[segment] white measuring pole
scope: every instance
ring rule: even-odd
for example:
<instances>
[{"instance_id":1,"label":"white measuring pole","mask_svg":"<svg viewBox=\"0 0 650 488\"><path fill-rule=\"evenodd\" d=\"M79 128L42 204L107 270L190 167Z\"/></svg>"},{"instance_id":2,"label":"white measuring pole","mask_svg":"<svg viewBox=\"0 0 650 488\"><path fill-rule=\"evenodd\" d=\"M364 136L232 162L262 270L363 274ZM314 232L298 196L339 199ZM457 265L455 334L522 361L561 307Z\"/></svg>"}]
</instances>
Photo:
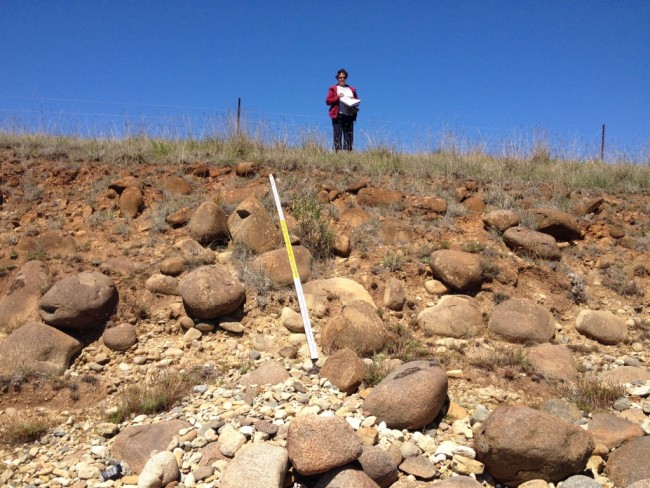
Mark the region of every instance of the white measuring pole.
<instances>
[{"instance_id":1,"label":"white measuring pole","mask_svg":"<svg viewBox=\"0 0 650 488\"><path fill-rule=\"evenodd\" d=\"M292 248L291 242L278 193L273 175L271 173L269 176L275 203L279 217L282 231L291 268L295 288L297 295L306 336L312 362L315 363L319 359L316 345L311 327L308 311L305 300L300 279Z\"/></svg>"}]
</instances>

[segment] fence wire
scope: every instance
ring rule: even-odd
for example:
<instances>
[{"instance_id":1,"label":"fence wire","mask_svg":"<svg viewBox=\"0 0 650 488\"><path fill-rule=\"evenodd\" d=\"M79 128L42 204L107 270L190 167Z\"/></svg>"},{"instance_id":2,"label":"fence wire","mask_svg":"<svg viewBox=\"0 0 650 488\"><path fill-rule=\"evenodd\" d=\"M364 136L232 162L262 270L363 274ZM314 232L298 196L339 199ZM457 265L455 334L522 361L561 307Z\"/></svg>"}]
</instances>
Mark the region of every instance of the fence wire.
<instances>
[{"instance_id":1,"label":"fence wire","mask_svg":"<svg viewBox=\"0 0 650 488\"><path fill-rule=\"evenodd\" d=\"M267 144L281 144L292 147L308 144L331 145L331 122L327 114L317 115L257 111L248 109L242 111L238 122L236 109L198 106L152 104L103 100L0 96L0 131L12 133L37 133L92 138L105 138L118 139L139 136L164 139L198 139L230 137L238 132ZM362 113L355 128L355 149L364 150L380 149L406 153L428 153L442 150L464 152L478 151L503 157L528 157L535 154L547 155L551 158L584 160L600 158L601 130L596 130L586 136L554 134L544 129L523 127L511 129L454 125L437 122L429 124L364 117ZM626 161L647 163L650 152L650 142L641 142L631 147L608 141L605 160L610 161Z\"/></svg>"}]
</instances>

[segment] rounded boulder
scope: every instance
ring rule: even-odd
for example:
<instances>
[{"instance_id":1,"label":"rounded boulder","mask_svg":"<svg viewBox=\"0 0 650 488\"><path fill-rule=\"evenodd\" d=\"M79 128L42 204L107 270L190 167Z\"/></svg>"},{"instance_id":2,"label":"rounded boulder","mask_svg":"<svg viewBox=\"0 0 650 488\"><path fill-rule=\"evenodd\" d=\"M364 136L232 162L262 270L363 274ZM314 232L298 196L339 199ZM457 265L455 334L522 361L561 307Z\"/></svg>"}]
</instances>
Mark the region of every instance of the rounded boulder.
<instances>
[{"instance_id":1,"label":"rounded boulder","mask_svg":"<svg viewBox=\"0 0 650 488\"><path fill-rule=\"evenodd\" d=\"M545 412L541 412L524 406L499 407L490 414L475 434L474 445L478 460L484 464L489 472L497 481L508 486L517 486L528 481L538 479L556 483L582 471L595 447L591 437L584 429Z\"/></svg>"},{"instance_id":2,"label":"rounded boulder","mask_svg":"<svg viewBox=\"0 0 650 488\"><path fill-rule=\"evenodd\" d=\"M491 334L501 340L513 343L546 343L554 336L556 323L554 317L548 310L529 299L513 298L499 304L493 311L488 323L488 328Z\"/></svg>"},{"instance_id":3,"label":"rounded boulder","mask_svg":"<svg viewBox=\"0 0 650 488\"><path fill-rule=\"evenodd\" d=\"M178 288L188 314L196 318L208 320L217 318L231 313L238 309L245 300L245 290L241 283L224 268L218 265L210 265L197 268L189 273L180 280Z\"/></svg>"},{"instance_id":4,"label":"rounded boulder","mask_svg":"<svg viewBox=\"0 0 650 488\"><path fill-rule=\"evenodd\" d=\"M96 272L83 272L76 275L65 278L55 283L41 299L39 307L39 313L44 322L55 327L60 327L81 330L102 326L113 312L118 302L118 291L112 279L104 274Z\"/></svg>"},{"instance_id":5,"label":"rounded boulder","mask_svg":"<svg viewBox=\"0 0 650 488\"><path fill-rule=\"evenodd\" d=\"M446 373L436 360L423 360L405 363L388 374L372 391L365 400L364 412L377 417L378 422L385 422L389 428L398 429L416 429L421 428L432 422L440 412L447 399L448 382Z\"/></svg>"}]
</instances>

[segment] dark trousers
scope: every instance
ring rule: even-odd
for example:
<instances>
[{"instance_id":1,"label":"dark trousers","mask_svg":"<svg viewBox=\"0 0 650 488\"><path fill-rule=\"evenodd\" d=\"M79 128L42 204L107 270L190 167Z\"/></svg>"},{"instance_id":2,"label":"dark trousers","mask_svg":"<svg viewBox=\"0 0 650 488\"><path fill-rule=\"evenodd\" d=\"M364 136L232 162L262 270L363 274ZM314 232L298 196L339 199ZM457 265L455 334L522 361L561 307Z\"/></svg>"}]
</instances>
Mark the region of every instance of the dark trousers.
<instances>
[{"instance_id":1,"label":"dark trousers","mask_svg":"<svg viewBox=\"0 0 650 488\"><path fill-rule=\"evenodd\" d=\"M349 115L339 114L336 119L332 119L333 131L333 143L335 152L341 149L351 151L353 144L353 131L354 117Z\"/></svg>"}]
</instances>

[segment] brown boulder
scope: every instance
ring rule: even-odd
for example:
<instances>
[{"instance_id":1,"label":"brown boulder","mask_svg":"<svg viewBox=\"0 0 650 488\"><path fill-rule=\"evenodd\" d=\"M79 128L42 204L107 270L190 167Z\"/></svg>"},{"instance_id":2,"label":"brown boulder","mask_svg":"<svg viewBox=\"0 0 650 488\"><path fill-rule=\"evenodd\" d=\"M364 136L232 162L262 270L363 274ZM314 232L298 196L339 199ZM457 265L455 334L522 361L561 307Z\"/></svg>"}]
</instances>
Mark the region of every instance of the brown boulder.
<instances>
[{"instance_id":1,"label":"brown boulder","mask_svg":"<svg viewBox=\"0 0 650 488\"><path fill-rule=\"evenodd\" d=\"M162 183L162 187L164 191L172 195L176 196L185 195L189 195L192 191L192 185L188 181L181 177L172 175L163 178Z\"/></svg>"},{"instance_id":2,"label":"brown boulder","mask_svg":"<svg viewBox=\"0 0 650 488\"><path fill-rule=\"evenodd\" d=\"M0 301L0 331L11 331L19 325L39 318L38 307L42 289L47 285L49 272L45 262L38 260L33 260L25 263L19 270Z\"/></svg>"},{"instance_id":3,"label":"brown boulder","mask_svg":"<svg viewBox=\"0 0 650 488\"><path fill-rule=\"evenodd\" d=\"M16 246L16 250L22 255L26 255L29 259L30 257L49 256L73 256L78 253L75 238L62 231L56 230L47 230L40 235L32 237L28 236L21 238Z\"/></svg>"},{"instance_id":4,"label":"brown boulder","mask_svg":"<svg viewBox=\"0 0 650 488\"><path fill-rule=\"evenodd\" d=\"M102 326L113 312L118 302L118 292L112 279L104 274L96 272L83 272L73 276L66 277L54 284L40 300L39 312L43 321L52 326L83 330Z\"/></svg>"},{"instance_id":5,"label":"brown boulder","mask_svg":"<svg viewBox=\"0 0 650 488\"><path fill-rule=\"evenodd\" d=\"M262 204L255 197L249 197L238 205L234 211L227 219L228 228L234 242L243 244L255 253L259 254L276 249L282 242L281 234L273 222L272 218Z\"/></svg>"},{"instance_id":6,"label":"brown boulder","mask_svg":"<svg viewBox=\"0 0 650 488\"><path fill-rule=\"evenodd\" d=\"M287 437L287 447L290 459L297 472L307 476L326 472L356 460L362 454L362 446L348 422L343 417L323 417L312 415L294 418L289 427Z\"/></svg>"},{"instance_id":7,"label":"brown boulder","mask_svg":"<svg viewBox=\"0 0 650 488\"><path fill-rule=\"evenodd\" d=\"M364 472L376 483L382 488L389 488L398 478L398 466L394 459L383 449L377 446L364 446L363 451L358 461L361 465Z\"/></svg>"},{"instance_id":8,"label":"brown boulder","mask_svg":"<svg viewBox=\"0 0 650 488\"><path fill-rule=\"evenodd\" d=\"M434 276L451 288L460 291L464 291L474 289L481 286L482 276L480 259L474 254L462 251L446 250L438 250L431 254L429 263Z\"/></svg>"},{"instance_id":9,"label":"brown boulder","mask_svg":"<svg viewBox=\"0 0 650 488\"><path fill-rule=\"evenodd\" d=\"M578 426L571 424L545 412L540 412L524 406L499 407L491 413L475 434L474 445L478 460L485 464L488 471L497 481L508 486L517 486L527 481L538 479L556 483L583 470L594 448L594 444L589 434Z\"/></svg>"},{"instance_id":10,"label":"brown boulder","mask_svg":"<svg viewBox=\"0 0 650 488\"><path fill-rule=\"evenodd\" d=\"M615 487L628 488L634 483L650 478L650 464L647 459L650 459L650 436L646 436L629 441L610 454L607 462L606 471L609 477L614 483Z\"/></svg>"},{"instance_id":11,"label":"brown boulder","mask_svg":"<svg viewBox=\"0 0 650 488\"><path fill-rule=\"evenodd\" d=\"M627 334L627 326L624 318L619 317L608 311L582 310L576 318L576 330L587 337L603 344L610 345L617 344L624 340Z\"/></svg>"},{"instance_id":12,"label":"brown boulder","mask_svg":"<svg viewBox=\"0 0 650 488\"><path fill-rule=\"evenodd\" d=\"M372 215L368 212L358 207L353 207L345 210L340 214L339 218L339 222L349 228L355 228L367 223L372 220Z\"/></svg>"},{"instance_id":13,"label":"brown boulder","mask_svg":"<svg viewBox=\"0 0 650 488\"><path fill-rule=\"evenodd\" d=\"M519 226L509 228L504 232L503 237L505 244L516 253L533 258L537 258L553 260L559 260L561 256L560 251L555 238L550 235L523 227Z\"/></svg>"},{"instance_id":14,"label":"brown boulder","mask_svg":"<svg viewBox=\"0 0 650 488\"><path fill-rule=\"evenodd\" d=\"M513 343L542 343L547 342L554 336L556 322L552 314L542 306L529 299L513 298L501 303L493 310L488 323L488 330L498 339Z\"/></svg>"},{"instance_id":15,"label":"brown boulder","mask_svg":"<svg viewBox=\"0 0 650 488\"><path fill-rule=\"evenodd\" d=\"M186 275L179 281L178 290L183 300L184 306L189 315L201 319L214 319L232 313L240 307L245 299L245 290L241 283L224 268L218 265L211 265L198 267Z\"/></svg>"},{"instance_id":16,"label":"brown boulder","mask_svg":"<svg viewBox=\"0 0 650 488\"><path fill-rule=\"evenodd\" d=\"M419 429L431 423L441 410L447 398L448 381L446 373L436 360L416 361L403 364L389 373L371 392L366 399L364 405L364 412L377 417L379 422L385 422L389 428L398 429Z\"/></svg>"},{"instance_id":17,"label":"brown boulder","mask_svg":"<svg viewBox=\"0 0 650 488\"><path fill-rule=\"evenodd\" d=\"M119 200L119 206L120 210L125 217L134 218L141 213L144 206L144 198L141 190L136 187L127 187L121 194Z\"/></svg>"},{"instance_id":18,"label":"brown boulder","mask_svg":"<svg viewBox=\"0 0 650 488\"><path fill-rule=\"evenodd\" d=\"M239 384L244 386L255 385L273 385L282 383L290 377L290 376L285 367L277 361L268 360L258 366L254 371L247 373L240 378Z\"/></svg>"},{"instance_id":19,"label":"brown boulder","mask_svg":"<svg viewBox=\"0 0 650 488\"><path fill-rule=\"evenodd\" d=\"M384 306L389 309L398 311L402 309L406 300L406 291L403 282L390 276L386 282L383 299Z\"/></svg>"},{"instance_id":20,"label":"brown boulder","mask_svg":"<svg viewBox=\"0 0 650 488\"><path fill-rule=\"evenodd\" d=\"M364 363L351 349L344 348L339 350L328 358L323 365L320 371L320 375L328 380L340 390L346 393L351 394L355 392L365 377L366 371L366 367Z\"/></svg>"},{"instance_id":21,"label":"brown boulder","mask_svg":"<svg viewBox=\"0 0 650 488\"><path fill-rule=\"evenodd\" d=\"M615 384L622 383L630 383L650 381L650 372L646 369L642 367L628 366L621 366L599 374L602 381L603 381Z\"/></svg>"},{"instance_id":22,"label":"brown boulder","mask_svg":"<svg viewBox=\"0 0 650 488\"><path fill-rule=\"evenodd\" d=\"M485 202L479 196L473 195L462 201L461 205L466 208L467 211L472 212L482 212L485 210L486 206Z\"/></svg>"},{"instance_id":23,"label":"brown boulder","mask_svg":"<svg viewBox=\"0 0 650 488\"><path fill-rule=\"evenodd\" d=\"M588 432L592 437L596 446L595 453L600 455L606 458L610 450L617 448L626 442L637 437L643 437L645 433L639 424L607 413L595 413L588 425Z\"/></svg>"},{"instance_id":24,"label":"brown boulder","mask_svg":"<svg viewBox=\"0 0 650 488\"><path fill-rule=\"evenodd\" d=\"M446 201L442 198L429 196L413 196L409 198L409 209L412 213L435 214L436 216L445 214L448 206Z\"/></svg>"},{"instance_id":25,"label":"brown boulder","mask_svg":"<svg viewBox=\"0 0 650 488\"><path fill-rule=\"evenodd\" d=\"M404 200L404 195L400 193L372 187L367 187L359 190L357 194L357 203L360 205L364 205L372 207L395 205L401 204Z\"/></svg>"},{"instance_id":26,"label":"brown boulder","mask_svg":"<svg viewBox=\"0 0 650 488\"><path fill-rule=\"evenodd\" d=\"M165 220L172 228L176 228L181 227L187 224L191 219L193 212L191 208L186 207L173 212L168 215Z\"/></svg>"},{"instance_id":27,"label":"brown boulder","mask_svg":"<svg viewBox=\"0 0 650 488\"><path fill-rule=\"evenodd\" d=\"M254 259L251 266L260 270L267 274L270 280L275 284L281 286L287 286L293 284L293 276L288 256L286 249L281 248L263 253ZM313 259L309 250L302 246L296 246L292 248L298 272L301 281L307 281L311 276L311 267Z\"/></svg>"},{"instance_id":28,"label":"brown boulder","mask_svg":"<svg viewBox=\"0 0 650 488\"><path fill-rule=\"evenodd\" d=\"M527 349L527 357L531 364L537 372L549 380L575 382L578 378L577 364L570 349L562 345L555 345L548 343L543 343Z\"/></svg>"},{"instance_id":29,"label":"brown boulder","mask_svg":"<svg viewBox=\"0 0 650 488\"><path fill-rule=\"evenodd\" d=\"M193 214L189 224L189 232L191 237L203 245L206 246L216 242L224 241L228 239L227 219L226 215L222 209L212 201L206 201L201 204Z\"/></svg>"},{"instance_id":30,"label":"brown boulder","mask_svg":"<svg viewBox=\"0 0 650 488\"><path fill-rule=\"evenodd\" d=\"M571 214L553 209L547 208L533 208L527 212L533 216L535 222L536 230L543 233L551 235L558 241L564 242L582 239L583 235L578 225L577 219Z\"/></svg>"},{"instance_id":31,"label":"brown boulder","mask_svg":"<svg viewBox=\"0 0 650 488\"><path fill-rule=\"evenodd\" d=\"M75 354L81 352L82 346L80 342L64 333L50 326L37 322L30 322L13 331L0 345L0 370L11 377L16 371L39 372L55 375L60 375L66 370Z\"/></svg>"},{"instance_id":32,"label":"brown boulder","mask_svg":"<svg viewBox=\"0 0 650 488\"><path fill-rule=\"evenodd\" d=\"M327 353L335 351L345 347L349 348L361 356L379 351L384 345L388 336L385 325L372 304L362 300L357 300L344 307L341 312L330 319L324 326L321 332L322 349Z\"/></svg>"},{"instance_id":33,"label":"brown boulder","mask_svg":"<svg viewBox=\"0 0 650 488\"><path fill-rule=\"evenodd\" d=\"M327 473L319 479L314 488L380 488L378 484L376 483L365 473L356 469L350 468L339 468L335 470Z\"/></svg>"},{"instance_id":34,"label":"brown boulder","mask_svg":"<svg viewBox=\"0 0 650 488\"><path fill-rule=\"evenodd\" d=\"M497 229L498 231L503 232L507 230L508 228L517 226L520 222L519 218L516 213L510 210L498 210L485 213L482 217L482 219L486 227Z\"/></svg>"},{"instance_id":35,"label":"brown boulder","mask_svg":"<svg viewBox=\"0 0 650 488\"><path fill-rule=\"evenodd\" d=\"M110 449L111 453L114 458L126 461L129 465L134 473L139 474L148 460L153 451L165 451L175 435L178 435L179 431L186 428L191 427L190 423L180 420L169 420L146 425L128 427L121 431L114 439Z\"/></svg>"},{"instance_id":36,"label":"brown boulder","mask_svg":"<svg viewBox=\"0 0 650 488\"><path fill-rule=\"evenodd\" d=\"M103 339L104 345L110 349L117 351L123 351L127 350L137 342L137 338L136 329L134 325L127 323L123 323L105 330L102 337Z\"/></svg>"},{"instance_id":37,"label":"brown boulder","mask_svg":"<svg viewBox=\"0 0 650 488\"><path fill-rule=\"evenodd\" d=\"M417 323L427 336L436 336L460 338L475 336L484 326L482 310L478 301L471 297L463 295L447 295L442 297L435 306L424 309L417 317Z\"/></svg>"}]
</instances>

